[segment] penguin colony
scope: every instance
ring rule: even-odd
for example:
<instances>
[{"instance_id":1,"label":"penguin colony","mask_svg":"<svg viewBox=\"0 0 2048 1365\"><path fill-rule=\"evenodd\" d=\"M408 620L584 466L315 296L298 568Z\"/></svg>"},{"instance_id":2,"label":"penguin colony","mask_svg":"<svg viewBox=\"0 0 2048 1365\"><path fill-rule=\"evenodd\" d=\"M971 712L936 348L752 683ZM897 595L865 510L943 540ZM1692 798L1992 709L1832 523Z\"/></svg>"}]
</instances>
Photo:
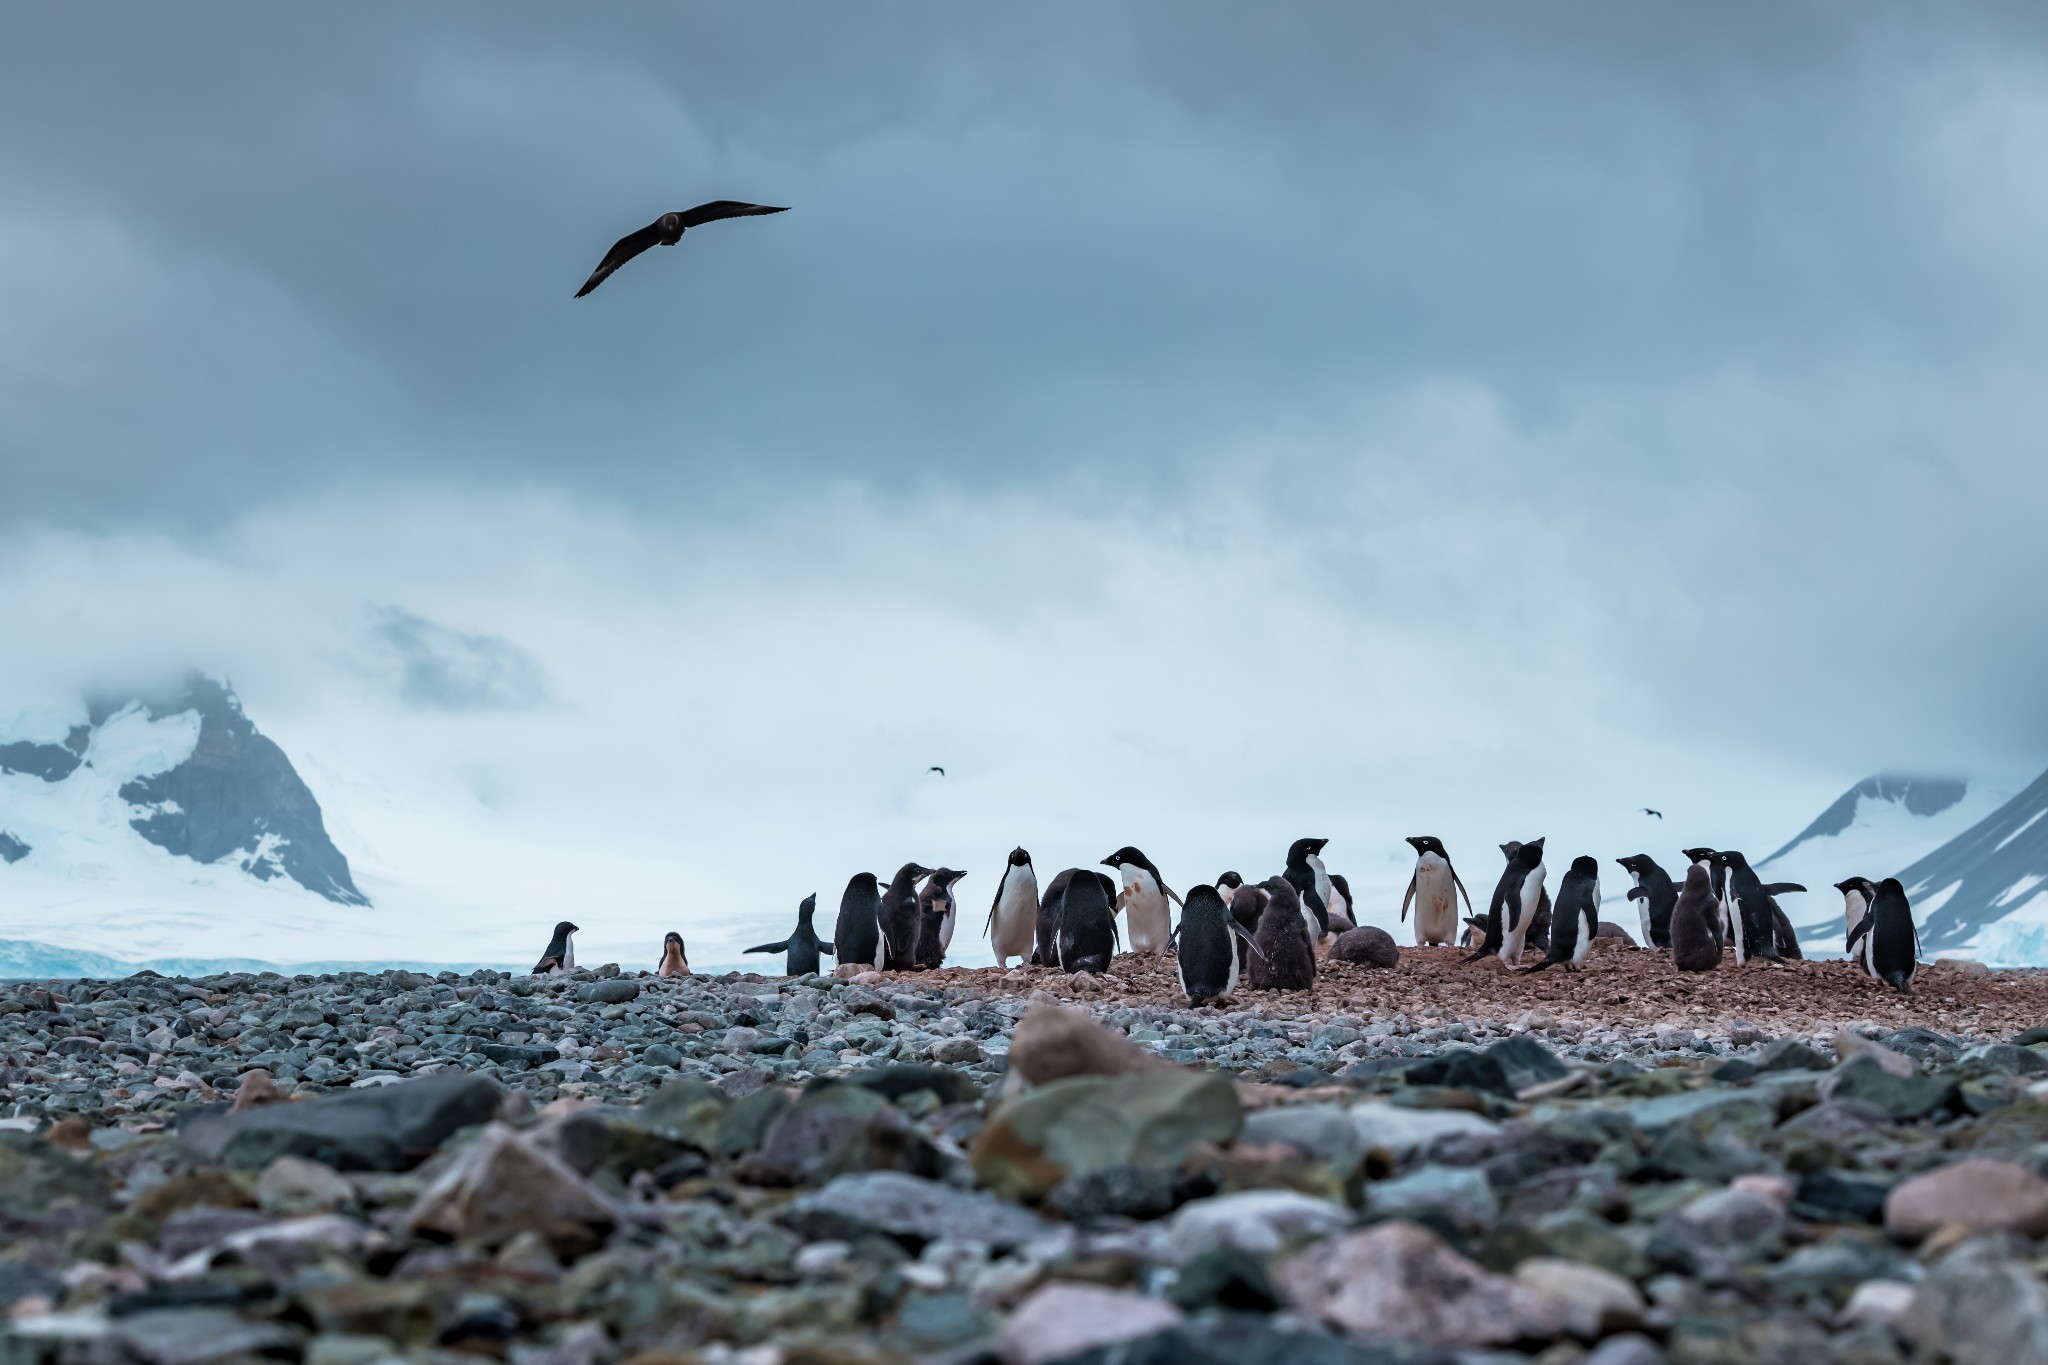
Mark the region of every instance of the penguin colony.
<instances>
[{"instance_id":1,"label":"penguin colony","mask_svg":"<svg viewBox=\"0 0 2048 1365\"><path fill-rule=\"evenodd\" d=\"M1355 921L1355 904L1346 878L1329 873L1321 855L1329 840L1303 837L1287 848L1281 873L1254 884L1233 869L1180 895L1143 851L1128 845L1100 861L1117 877L1089 868L1066 868L1041 887L1028 850L1018 846L1008 856L984 927L1000 971L1020 964L1068 972L1106 973L1128 930L1132 952L1176 957L1180 985L1192 1005L1224 1000L1240 989L1313 991L1319 963ZM1602 920L1599 862L1584 855L1574 858L1551 897L1543 838L1500 844L1505 862L1483 915L1479 915L1441 840L1413 835L1416 862L1399 910L1404 924L1412 911L1416 946L1472 948L1467 963L1497 955L1511 971L1578 970L1596 937L1629 938ZM1646 853L1614 859L1632 878L1626 901L1636 903L1642 946L1667 954L1680 972L1717 971L1731 954L1736 967L1802 956L1793 928L1776 898L1806 890L1796 883L1764 883L1739 850L1683 849L1687 864L1678 880ZM843 891L829 943L813 927L817 895L804 897L789 936L745 951L783 954L788 975L815 973L823 956L834 957L842 971L934 969L943 966L959 920L955 889L967 871L907 862L885 881L872 872L855 873ZM1903 884L1855 876L1834 884L1844 898L1846 954L1872 979L1908 993L1917 974L1920 942ZM534 973L573 972L575 923L560 922ZM683 938L669 932L656 969L664 978L690 975Z\"/></svg>"}]
</instances>

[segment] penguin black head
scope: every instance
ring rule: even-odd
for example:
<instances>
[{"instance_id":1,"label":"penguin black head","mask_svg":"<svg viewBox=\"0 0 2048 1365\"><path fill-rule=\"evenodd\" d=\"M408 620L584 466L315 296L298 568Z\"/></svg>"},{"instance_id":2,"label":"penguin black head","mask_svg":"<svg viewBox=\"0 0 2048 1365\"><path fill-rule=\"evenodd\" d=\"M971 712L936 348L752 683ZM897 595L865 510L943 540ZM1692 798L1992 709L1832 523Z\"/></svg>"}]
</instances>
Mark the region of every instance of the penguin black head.
<instances>
[{"instance_id":1,"label":"penguin black head","mask_svg":"<svg viewBox=\"0 0 2048 1365\"><path fill-rule=\"evenodd\" d=\"M664 945L674 944L679 948L683 947L684 941L681 935L675 931L668 931L664 936Z\"/></svg>"},{"instance_id":2,"label":"penguin black head","mask_svg":"<svg viewBox=\"0 0 2048 1365\"><path fill-rule=\"evenodd\" d=\"M1215 884L1220 893L1227 897L1245 883L1240 874L1234 871L1227 871L1218 877Z\"/></svg>"},{"instance_id":3,"label":"penguin black head","mask_svg":"<svg viewBox=\"0 0 2048 1365\"><path fill-rule=\"evenodd\" d=\"M1183 902L1183 916L1195 912L1222 914L1226 913L1225 899L1216 887L1205 885L1197 885L1189 890Z\"/></svg>"},{"instance_id":4,"label":"penguin black head","mask_svg":"<svg viewBox=\"0 0 2048 1365\"><path fill-rule=\"evenodd\" d=\"M816 893L812 893L804 898L799 907L799 915L801 920L807 920L814 914L817 900Z\"/></svg>"},{"instance_id":5,"label":"penguin black head","mask_svg":"<svg viewBox=\"0 0 2048 1365\"><path fill-rule=\"evenodd\" d=\"M1294 866L1305 864L1307 857L1318 855L1329 841L1325 838L1311 838L1300 838L1290 845L1287 855L1287 865Z\"/></svg>"},{"instance_id":6,"label":"penguin black head","mask_svg":"<svg viewBox=\"0 0 2048 1365\"><path fill-rule=\"evenodd\" d=\"M968 873L964 870L942 868L935 870L932 874L933 883L941 889L949 889Z\"/></svg>"},{"instance_id":7,"label":"penguin black head","mask_svg":"<svg viewBox=\"0 0 2048 1365\"><path fill-rule=\"evenodd\" d=\"M1439 838L1435 836L1409 836L1404 840L1413 847L1419 856L1431 853L1447 858L1447 852Z\"/></svg>"},{"instance_id":8,"label":"penguin black head","mask_svg":"<svg viewBox=\"0 0 2048 1365\"><path fill-rule=\"evenodd\" d=\"M1834 889L1846 895L1852 891L1861 893L1867 901L1874 900L1877 888L1869 878L1858 876L1852 876L1834 884Z\"/></svg>"},{"instance_id":9,"label":"penguin black head","mask_svg":"<svg viewBox=\"0 0 2048 1365\"><path fill-rule=\"evenodd\" d=\"M1707 863L1711 864L1717 855L1715 850L1705 847L1697 847L1681 850L1682 854L1692 863Z\"/></svg>"},{"instance_id":10,"label":"penguin black head","mask_svg":"<svg viewBox=\"0 0 2048 1365\"><path fill-rule=\"evenodd\" d=\"M553 932L555 937L559 938L568 934L580 931L580 926L565 920L556 925Z\"/></svg>"},{"instance_id":11,"label":"penguin black head","mask_svg":"<svg viewBox=\"0 0 2048 1365\"><path fill-rule=\"evenodd\" d=\"M1031 865L1031 856L1026 849L1020 846L1013 849L1007 860L1007 865L1011 867L1027 866Z\"/></svg>"},{"instance_id":12,"label":"penguin black head","mask_svg":"<svg viewBox=\"0 0 2048 1365\"><path fill-rule=\"evenodd\" d=\"M1716 852L1715 857L1719 865L1732 869L1747 868L1748 866L1745 855L1739 851L1728 850Z\"/></svg>"},{"instance_id":13,"label":"penguin black head","mask_svg":"<svg viewBox=\"0 0 2048 1365\"><path fill-rule=\"evenodd\" d=\"M1546 836L1530 841L1511 841L1501 846L1509 864L1532 869L1543 861L1543 848Z\"/></svg>"},{"instance_id":14,"label":"penguin black head","mask_svg":"<svg viewBox=\"0 0 2048 1365\"><path fill-rule=\"evenodd\" d=\"M1615 858L1616 863L1626 870L1638 873L1647 869L1647 865L1652 861L1646 853Z\"/></svg>"},{"instance_id":15,"label":"penguin black head","mask_svg":"<svg viewBox=\"0 0 2048 1365\"><path fill-rule=\"evenodd\" d=\"M909 862L899 868L894 880L912 882L922 879L932 874L933 869L925 867L914 862Z\"/></svg>"},{"instance_id":16,"label":"penguin black head","mask_svg":"<svg viewBox=\"0 0 2048 1365\"><path fill-rule=\"evenodd\" d=\"M1514 857L1516 852L1522 847L1521 841L1511 840L1498 845L1505 858L1511 861Z\"/></svg>"},{"instance_id":17,"label":"penguin black head","mask_svg":"<svg viewBox=\"0 0 2048 1365\"><path fill-rule=\"evenodd\" d=\"M1581 877L1598 877L1598 864L1596 859L1590 856L1582 855L1574 858L1568 871Z\"/></svg>"},{"instance_id":18,"label":"penguin black head","mask_svg":"<svg viewBox=\"0 0 2048 1365\"><path fill-rule=\"evenodd\" d=\"M1101 865L1118 868L1126 864L1150 868L1150 862L1143 853L1133 846L1125 846L1100 861Z\"/></svg>"}]
</instances>

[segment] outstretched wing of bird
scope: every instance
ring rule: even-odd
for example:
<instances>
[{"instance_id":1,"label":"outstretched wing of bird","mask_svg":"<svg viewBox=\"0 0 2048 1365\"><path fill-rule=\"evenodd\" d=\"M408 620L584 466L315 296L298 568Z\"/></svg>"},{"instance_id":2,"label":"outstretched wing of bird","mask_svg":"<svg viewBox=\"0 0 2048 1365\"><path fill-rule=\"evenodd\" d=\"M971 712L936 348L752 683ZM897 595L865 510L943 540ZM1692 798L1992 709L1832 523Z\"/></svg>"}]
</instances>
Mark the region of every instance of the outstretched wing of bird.
<instances>
[{"instance_id":1,"label":"outstretched wing of bird","mask_svg":"<svg viewBox=\"0 0 2048 1365\"><path fill-rule=\"evenodd\" d=\"M619 239L577 293L578 298L587 295L624 264L664 239L664 220L674 216L682 230L727 218L786 212L786 206L768 206L728 200L708 202L672 215L664 214L646 227Z\"/></svg>"},{"instance_id":2,"label":"outstretched wing of bird","mask_svg":"<svg viewBox=\"0 0 2048 1365\"><path fill-rule=\"evenodd\" d=\"M655 222L620 239L615 243L575 296L580 298L590 293L625 263L658 243L662 238L661 224L659 218Z\"/></svg>"},{"instance_id":3,"label":"outstretched wing of bird","mask_svg":"<svg viewBox=\"0 0 2048 1365\"><path fill-rule=\"evenodd\" d=\"M781 942L766 944L744 950L746 954L767 953L776 953L786 951L789 945L789 941L785 940Z\"/></svg>"},{"instance_id":4,"label":"outstretched wing of bird","mask_svg":"<svg viewBox=\"0 0 2048 1365\"><path fill-rule=\"evenodd\" d=\"M946 775L946 771L943 767L934 765L928 768L928 773L935 773L943 777Z\"/></svg>"},{"instance_id":5,"label":"outstretched wing of bird","mask_svg":"<svg viewBox=\"0 0 2048 1365\"><path fill-rule=\"evenodd\" d=\"M758 216L786 211L787 206L769 206L729 200L719 200L705 203L679 213L681 224L685 229L728 218L744 216Z\"/></svg>"}]
</instances>

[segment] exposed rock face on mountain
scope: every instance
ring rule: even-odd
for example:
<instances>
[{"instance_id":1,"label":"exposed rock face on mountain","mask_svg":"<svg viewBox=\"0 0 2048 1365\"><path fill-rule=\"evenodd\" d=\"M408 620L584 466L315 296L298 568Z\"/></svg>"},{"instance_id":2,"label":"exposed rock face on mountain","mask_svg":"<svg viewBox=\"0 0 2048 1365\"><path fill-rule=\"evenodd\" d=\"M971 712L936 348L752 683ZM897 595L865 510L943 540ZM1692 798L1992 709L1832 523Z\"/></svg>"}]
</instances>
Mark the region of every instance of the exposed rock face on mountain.
<instances>
[{"instance_id":1,"label":"exposed rock face on mountain","mask_svg":"<svg viewBox=\"0 0 2048 1365\"><path fill-rule=\"evenodd\" d=\"M345 904L368 904L353 882L345 857L329 841L319 805L282 750L254 728L231 690L212 680L195 674L181 694L165 701L145 701L153 716L197 710L201 722L197 744L189 759L163 772L131 781L120 789L121 797L148 812L130 823L142 837L172 853L207 864L233 856L259 881L283 875L331 900ZM92 717L96 725L116 708L96 701Z\"/></svg>"},{"instance_id":2,"label":"exposed rock face on mountain","mask_svg":"<svg viewBox=\"0 0 2048 1365\"><path fill-rule=\"evenodd\" d=\"M329 838L319 804L279 746L256 729L230 687L196 672L160 693L101 696L88 701L85 724L72 724L61 740L42 735L0 743L0 866L143 891L154 872L140 843L122 848L131 835L179 858L237 868L259 882L289 881L341 905L367 905L345 858Z\"/></svg>"},{"instance_id":3,"label":"exposed rock face on mountain","mask_svg":"<svg viewBox=\"0 0 2048 1365\"><path fill-rule=\"evenodd\" d=\"M1958 778L1917 777L1898 774L1878 774L1863 780L1845 792L1794 839L1762 861L1778 860L1809 841L1840 836L1855 826L1867 803L1886 803L1902 807L1907 815L1923 819L1940 814L1961 802L1969 790L1967 780Z\"/></svg>"},{"instance_id":4,"label":"exposed rock face on mountain","mask_svg":"<svg viewBox=\"0 0 2048 1365\"><path fill-rule=\"evenodd\" d=\"M2048 940L2048 817L2048 773L2043 774L2005 805L1972 828L1897 874L1911 897L1926 910L1921 929L1923 948L1929 952L1974 943L1999 960L2035 961ZM1980 941L1987 930L1998 929L1996 944ZM2023 940L2034 939L2031 950Z\"/></svg>"}]
</instances>

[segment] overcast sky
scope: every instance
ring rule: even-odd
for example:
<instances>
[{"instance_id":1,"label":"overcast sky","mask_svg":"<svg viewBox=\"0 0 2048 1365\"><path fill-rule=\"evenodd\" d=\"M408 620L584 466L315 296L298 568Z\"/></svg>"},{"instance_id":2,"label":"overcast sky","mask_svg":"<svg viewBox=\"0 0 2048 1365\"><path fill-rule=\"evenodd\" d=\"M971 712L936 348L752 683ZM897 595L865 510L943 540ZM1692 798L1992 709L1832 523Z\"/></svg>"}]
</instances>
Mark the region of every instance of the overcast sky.
<instances>
[{"instance_id":1,"label":"overcast sky","mask_svg":"<svg viewBox=\"0 0 2048 1365\"><path fill-rule=\"evenodd\" d=\"M1400 836L1433 826L1488 880L1498 840L1541 833L1595 854L1783 842L1849 782L1882 768L2023 776L2048 760L2048 462L2048 12L2037 5L1772 4L860 6L212 6L12 6L0 17L0 679L24 708L88 682L189 663L233 676L255 720L301 762L350 856L394 905L498 887L537 922L582 886L620 906L622 953L666 917L759 914L909 858L971 867L962 899L984 905L1012 843L1059 864L1138 841L1182 884L1277 857L1296 832L1332 836L1332 862L1399 873ZM792 206L786 215L710 225L571 299L612 239L669 209L723 196Z\"/></svg>"}]
</instances>

